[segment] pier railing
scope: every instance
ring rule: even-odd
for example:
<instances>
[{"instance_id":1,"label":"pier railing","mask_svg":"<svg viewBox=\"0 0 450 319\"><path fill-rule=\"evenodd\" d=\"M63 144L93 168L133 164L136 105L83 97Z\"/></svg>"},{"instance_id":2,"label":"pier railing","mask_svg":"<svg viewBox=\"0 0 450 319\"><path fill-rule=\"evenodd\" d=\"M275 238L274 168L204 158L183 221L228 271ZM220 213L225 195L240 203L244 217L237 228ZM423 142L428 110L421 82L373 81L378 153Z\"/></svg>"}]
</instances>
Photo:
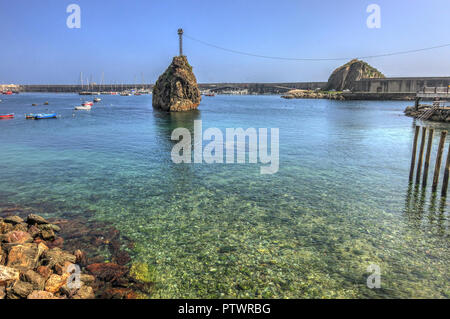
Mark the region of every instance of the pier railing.
<instances>
[{"instance_id":1,"label":"pier railing","mask_svg":"<svg viewBox=\"0 0 450 319\"><path fill-rule=\"evenodd\" d=\"M438 99L450 99L450 86L446 86L448 87L424 87L416 93L416 105L417 107L420 100L421 99L435 100Z\"/></svg>"},{"instance_id":2,"label":"pier railing","mask_svg":"<svg viewBox=\"0 0 450 319\"><path fill-rule=\"evenodd\" d=\"M449 94L450 92L450 86L446 86L448 87L424 87L419 91L416 93L431 94L436 93L436 94L440 93Z\"/></svg>"}]
</instances>

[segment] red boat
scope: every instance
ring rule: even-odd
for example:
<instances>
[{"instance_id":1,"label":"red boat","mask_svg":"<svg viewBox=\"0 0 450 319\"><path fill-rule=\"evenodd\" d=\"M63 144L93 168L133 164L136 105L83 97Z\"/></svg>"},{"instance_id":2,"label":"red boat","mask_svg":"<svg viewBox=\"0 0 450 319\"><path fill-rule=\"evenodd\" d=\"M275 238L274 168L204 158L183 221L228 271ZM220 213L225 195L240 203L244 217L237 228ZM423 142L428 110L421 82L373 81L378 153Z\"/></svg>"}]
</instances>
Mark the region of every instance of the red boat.
<instances>
[{"instance_id":1,"label":"red boat","mask_svg":"<svg viewBox=\"0 0 450 319\"><path fill-rule=\"evenodd\" d=\"M93 106L93 102L91 101L86 101L88 102L84 102L83 101L82 106Z\"/></svg>"},{"instance_id":2,"label":"red boat","mask_svg":"<svg viewBox=\"0 0 450 319\"><path fill-rule=\"evenodd\" d=\"M14 118L14 114L8 114L4 115L0 115L0 119L9 119Z\"/></svg>"},{"instance_id":3,"label":"red boat","mask_svg":"<svg viewBox=\"0 0 450 319\"><path fill-rule=\"evenodd\" d=\"M2 93L5 95L11 95L14 93L11 91L7 91Z\"/></svg>"}]
</instances>

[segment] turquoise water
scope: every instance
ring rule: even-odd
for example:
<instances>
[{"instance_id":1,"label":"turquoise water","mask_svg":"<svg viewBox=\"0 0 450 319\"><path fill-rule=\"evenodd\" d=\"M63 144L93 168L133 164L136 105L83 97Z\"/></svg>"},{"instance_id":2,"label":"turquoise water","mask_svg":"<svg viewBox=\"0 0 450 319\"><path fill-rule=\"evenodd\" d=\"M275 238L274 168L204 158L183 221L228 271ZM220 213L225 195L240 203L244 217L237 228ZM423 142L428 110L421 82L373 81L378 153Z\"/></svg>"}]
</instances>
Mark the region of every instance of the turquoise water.
<instances>
[{"instance_id":1,"label":"turquoise water","mask_svg":"<svg viewBox=\"0 0 450 319\"><path fill-rule=\"evenodd\" d=\"M134 262L146 263L156 284L152 298L217 297L262 298L322 298L449 297L449 227L448 204L438 196L433 197L428 187L425 191L408 186L409 165L414 126L413 120L401 114L409 102L365 101L286 100L276 96L226 96L204 97L198 112L168 114L152 111L151 96L102 96L103 100L90 111L72 111L81 98L73 94L21 94L2 98L0 113L16 112L16 119L0 121L0 206L10 204L34 207L47 217L69 212L75 216L94 211L93 219L109 222L137 244L131 252ZM260 175L260 164L172 164L170 153L175 142L170 139L171 131L179 126L193 130L193 120L202 120L203 128L216 127L225 132L225 128L279 128L280 168L275 175ZM370 264L379 265L381 270L381 289L369 289L366 284ZM40 121L24 120L24 113L42 111L57 111L62 118ZM441 129L450 129L449 125L425 123L436 127L434 149ZM50 106L41 105L49 100Z\"/></svg>"}]
</instances>

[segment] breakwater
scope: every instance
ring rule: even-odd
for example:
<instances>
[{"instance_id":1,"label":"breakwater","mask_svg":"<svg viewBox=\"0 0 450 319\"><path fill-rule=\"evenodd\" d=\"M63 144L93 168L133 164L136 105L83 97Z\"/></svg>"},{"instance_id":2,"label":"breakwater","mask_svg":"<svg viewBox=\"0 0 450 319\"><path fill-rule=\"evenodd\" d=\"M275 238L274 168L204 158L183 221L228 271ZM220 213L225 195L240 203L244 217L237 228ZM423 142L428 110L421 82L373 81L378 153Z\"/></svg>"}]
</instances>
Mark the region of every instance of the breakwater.
<instances>
[{"instance_id":1,"label":"breakwater","mask_svg":"<svg viewBox=\"0 0 450 319\"><path fill-rule=\"evenodd\" d=\"M352 87L352 93L389 94L414 94L426 87L448 87L450 84L450 77L390 77L392 78L368 79L362 79L358 81L354 81Z\"/></svg>"},{"instance_id":2,"label":"breakwater","mask_svg":"<svg viewBox=\"0 0 450 319\"><path fill-rule=\"evenodd\" d=\"M346 99L363 100L410 100L415 98L416 93L426 87L448 87L450 84L450 77L402 77L398 78L364 79L353 82L351 92L344 93ZM283 94L293 89L302 90L326 89L328 82L286 82L284 83L202 83L198 85L201 91L209 91L218 94ZM153 90L153 84L102 84L94 84L89 86L75 85L41 84L37 84L31 85L27 84L25 85L16 85L15 88L21 92L37 92L74 93L87 90L99 92L104 91L118 91L118 92L136 89Z\"/></svg>"},{"instance_id":3,"label":"breakwater","mask_svg":"<svg viewBox=\"0 0 450 319\"><path fill-rule=\"evenodd\" d=\"M199 84L199 88L202 90L207 90L219 94L227 93L232 94L238 92L244 92L247 94L281 94L293 89L308 89L325 88L327 82L294 82L292 83L207 83ZM122 84L118 85L110 84L95 84L88 86L77 85L41 84L36 84L34 85L19 85L17 87L20 92L35 92L74 93L82 91L93 91L97 92L106 91L115 91L120 92L135 89L153 90L154 84L142 84L138 85L134 84Z\"/></svg>"}]
</instances>

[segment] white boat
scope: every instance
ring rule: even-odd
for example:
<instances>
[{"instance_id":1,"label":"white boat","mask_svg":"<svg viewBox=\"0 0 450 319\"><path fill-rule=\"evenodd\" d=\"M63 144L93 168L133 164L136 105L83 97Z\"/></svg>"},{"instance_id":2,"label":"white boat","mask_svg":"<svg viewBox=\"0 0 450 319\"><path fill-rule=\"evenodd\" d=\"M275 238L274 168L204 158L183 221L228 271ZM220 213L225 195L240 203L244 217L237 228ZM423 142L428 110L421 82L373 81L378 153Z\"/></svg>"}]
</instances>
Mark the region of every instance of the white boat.
<instances>
[{"instance_id":1,"label":"white boat","mask_svg":"<svg viewBox=\"0 0 450 319\"><path fill-rule=\"evenodd\" d=\"M101 100L101 98L95 98L94 97L93 102L100 102Z\"/></svg>"},{"instance_id":2,"label":"white boat","mask_svg":"<svg viewBox=\"0 0 450 319\"><path fill-rule=\"evenodd\" d=\"M75 110L91 110L91 105L85 105L81 106L77 106L76 105Z\"/></svg>"}]
</instances>

